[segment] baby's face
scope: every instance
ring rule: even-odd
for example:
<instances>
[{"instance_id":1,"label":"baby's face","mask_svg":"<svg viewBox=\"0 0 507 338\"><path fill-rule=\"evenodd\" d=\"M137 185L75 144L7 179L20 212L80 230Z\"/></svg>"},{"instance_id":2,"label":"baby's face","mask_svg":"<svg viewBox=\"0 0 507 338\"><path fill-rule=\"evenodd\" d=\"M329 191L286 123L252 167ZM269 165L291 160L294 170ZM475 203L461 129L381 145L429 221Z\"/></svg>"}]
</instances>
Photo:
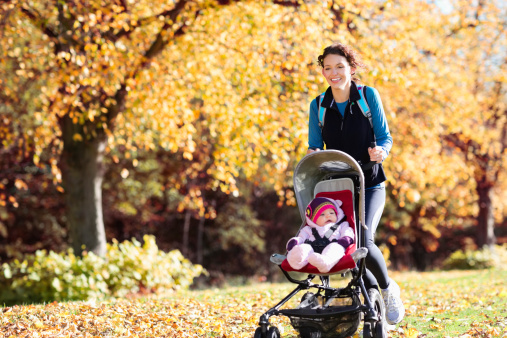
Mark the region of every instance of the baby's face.
<instances>
[{"instance_id":1,"label":"baby's face","mask_svg":"<svg viewBox=\"0 0 507 338\"><path fill-rule=\"evenodd\" d=\"M317 219L315 223L319 226L323 226L329 223L336 223L337 220L337 216L334 210L330 208L325 210L324 210Z\"/></svg>"}]
</instances>

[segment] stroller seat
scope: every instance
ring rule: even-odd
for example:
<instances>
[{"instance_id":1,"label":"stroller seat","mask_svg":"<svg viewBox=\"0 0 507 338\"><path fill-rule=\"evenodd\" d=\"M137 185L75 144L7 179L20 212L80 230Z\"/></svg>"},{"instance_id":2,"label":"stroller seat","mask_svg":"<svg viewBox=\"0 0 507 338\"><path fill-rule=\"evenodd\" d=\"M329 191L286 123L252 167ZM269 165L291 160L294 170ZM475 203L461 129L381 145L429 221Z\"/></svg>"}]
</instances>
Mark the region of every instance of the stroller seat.
<instances>
[{"instance_id":1,"label":"stroller seat","mask_svg":"<svg viewBox=\"0 0 507 338\"><path fill-rule=\"evenodd\" d=\"M335 266L328 273L322 273L315 267L309 263L301 269L297 270L291 267L286 258L282 263L281 268L288 272L298 272L307 273L315 275L327 275L339 273L344 273L357 266L351 254L356 251L357 232L355 225L354 199L353 196L354 187L352 179L348 178L339 178L337 179L325 180L317 183L314 190L314 197L327 197L335 200L339 200L343 203L341 207L347 217L347 221L353 229L356 236L354 242L345 250L345 254Z\"/></svg>"}]
</instances>

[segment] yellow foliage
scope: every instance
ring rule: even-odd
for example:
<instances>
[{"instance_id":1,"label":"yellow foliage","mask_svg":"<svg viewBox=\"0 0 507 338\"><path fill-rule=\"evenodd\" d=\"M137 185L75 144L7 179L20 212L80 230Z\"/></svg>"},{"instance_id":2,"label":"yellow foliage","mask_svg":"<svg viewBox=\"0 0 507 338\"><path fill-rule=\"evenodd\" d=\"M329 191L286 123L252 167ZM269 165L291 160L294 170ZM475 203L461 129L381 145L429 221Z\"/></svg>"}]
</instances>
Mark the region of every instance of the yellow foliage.
<instances>
[{"instance_id":1,"label":"yellow foliage","mask_svg":"<svg viewBox=\"0 0 507 338\"><path fill-rule=\"evenodd\" d=\"M221 7L210 1L190 1L175 19L164 15L175 8L177 2L160 0L127 2L128 10L116 3L93 0L61 5L68 21L59 21L52 1L27 2L15 1L0 5L6 14L0 38L0 89L6 98L7 123L20 123L33 132L36 162L45 147L63 137L57 121L67 115L81 128L72 138L74 142L82 142L105 130L112 148L122 144L128 151L162 148L182 155L185 160L203 162L183 174L191 176L204 169L215 179L211 186L238 195L237 180L244 178L273 185L288 203L294 203L294 197L282 193L291 183L291 170L306 151L309 102L326 87L315 60L324 47L335 41L351 44L361 52L368 69L358 74L364 83L378 88L382 98L394 141L393 149L385 164L390 186L401 207L418 204L428 211L437 203L443 215L448 208L458 215L474 214L475 181L484 178L495 185L495 216L500 220L505 213L505 175L502 170L507 164L503 127L507 122L505 115L505 79L505 34L499 30L505 13L494 0L477 8L467 3L451 6L448 12L427 1L384 2L356 0L340 4L333 1L301 2L299 7L281 6L268 2L244 1ZM153 57L146 56L159 32L165 48ZM116 107L122 89L126 92L125 108L112 119L109 115ZM0 124L2 142L11 143L17 129L5 128ZM20 104L19 90L24 90L29 103ZM453 142L446 142L447 135L457 135ZM476 145L466 149L461 144Z\"/></svg>"},{"instance_id":2,"label":"yellow foliage","mask_svg":"<svg viewBox=\"0 0 507 338\"><path fill-rule=\"evenodd\" d=\"M83 138L81 134L77 134L77 133L73 135L73 140L77 142L83 141Z\"/></svg>"}]
</instances>

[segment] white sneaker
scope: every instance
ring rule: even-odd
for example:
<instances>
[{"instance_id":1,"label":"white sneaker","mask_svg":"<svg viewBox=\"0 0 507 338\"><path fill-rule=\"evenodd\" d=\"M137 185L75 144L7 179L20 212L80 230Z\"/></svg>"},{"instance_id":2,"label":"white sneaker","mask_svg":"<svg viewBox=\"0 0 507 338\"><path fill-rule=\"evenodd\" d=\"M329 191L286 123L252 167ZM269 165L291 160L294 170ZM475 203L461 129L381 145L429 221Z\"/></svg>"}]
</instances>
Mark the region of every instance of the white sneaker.
<instances>
[{"instance_id":1,"label":"white sneaker","mask_svg":"<svg viewBox=\"0 0 507 338\"><path fill-rule=\"evenodd\" d=\"M390 279L390 283L388 289L382 290L382 294L386 309L386 320L389 324L393 325L397 324L402 321L404 317L405 311L403 304L400 297L400 288L394 280Z\"/></svg>"}]
</instances>

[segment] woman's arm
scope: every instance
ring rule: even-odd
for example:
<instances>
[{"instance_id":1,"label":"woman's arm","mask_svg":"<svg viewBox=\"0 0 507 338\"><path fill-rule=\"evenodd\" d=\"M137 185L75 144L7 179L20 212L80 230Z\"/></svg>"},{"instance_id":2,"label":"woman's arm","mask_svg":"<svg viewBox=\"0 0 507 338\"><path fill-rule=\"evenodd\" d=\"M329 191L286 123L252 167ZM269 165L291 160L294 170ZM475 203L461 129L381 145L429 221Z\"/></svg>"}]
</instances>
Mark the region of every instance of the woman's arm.
<instances>
[{"instance_id":1,"label":"woman's arm","mask_svg":"<svg viewBox=\"0 0 507 338\"><path fill-rule=\"evenodd\" d=\"M366 87L366 98L371 111L372 116L373 130L376 138L377 146L381 148L382 153L382 157L381 161L377 161L379 163L385 159L388 155L392 147L393 141L389 129L386 116L380 96L377 90L371 87ZM370 156L373 156L372 152L370 152Z\"/></svg>"},{"instance_id":2,"label":"woman's arm","mask_svg":"<svg viewBox=\"0 0 507 338\"><path fill-rule=\"evenodd\" d=\"M323 141L322 134L319 124L318 115L317 102L315 98L310 105L308 126L309 130L308 135L308 145L309 145L308 149L307 154L317 150L323 149L324 145Z\"/></svg>"}]
</instances>

